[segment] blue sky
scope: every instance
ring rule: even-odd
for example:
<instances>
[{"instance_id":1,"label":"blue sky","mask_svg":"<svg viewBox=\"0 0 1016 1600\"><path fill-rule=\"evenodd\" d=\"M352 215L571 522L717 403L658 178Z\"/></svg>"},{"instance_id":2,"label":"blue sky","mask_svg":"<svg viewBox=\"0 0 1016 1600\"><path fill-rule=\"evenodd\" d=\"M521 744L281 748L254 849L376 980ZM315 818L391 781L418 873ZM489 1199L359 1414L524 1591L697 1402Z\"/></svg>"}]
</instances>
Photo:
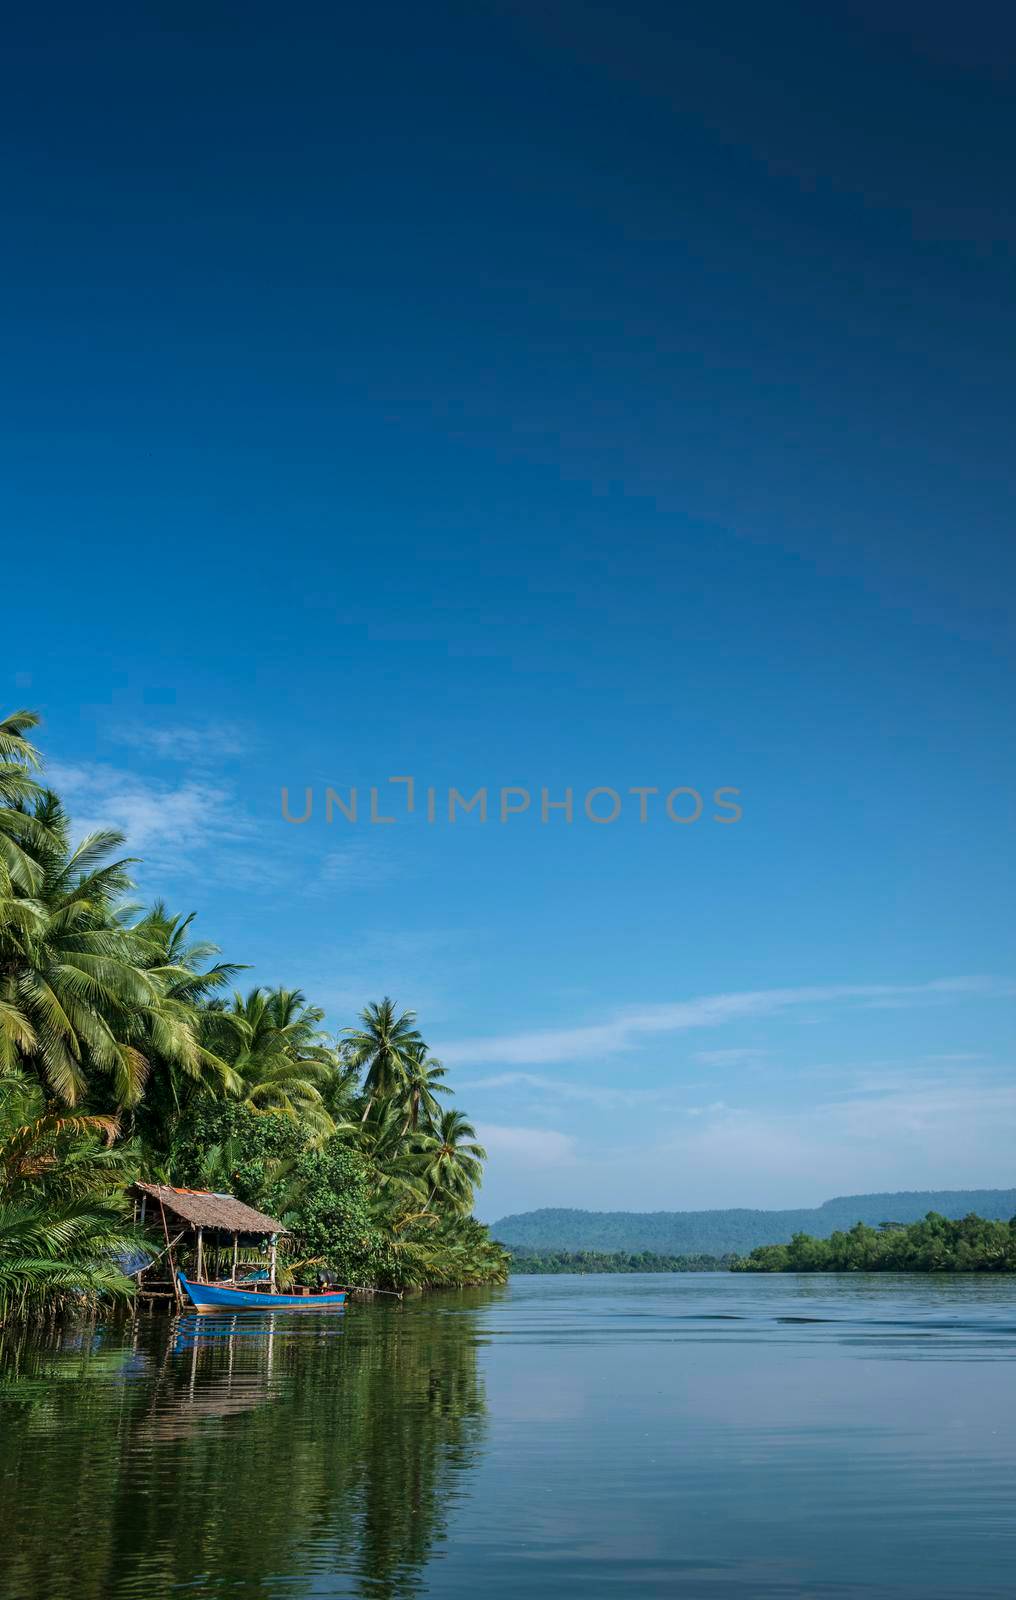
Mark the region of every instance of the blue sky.
<instances>
[{"instance_id":1,"label":"blue sky","mask_svg":"<svg viewBox=\"0 0 1016 1600\"><path fill-rule=\"evenodd\" d=\"M482 1215L548 1204L643 1208L807 1203L847 1190L1013 1183L1012 655L1014 369L1011 18L975 5L962 19L921 8L731 7L708 16L661 7L391 7L374 18L320 7L137 6L14 19L0 115L7 160L1 516L9 537L5 699L41 709L52 777L81 821L124 825L147 892L162 892L261 980L301 984L339 1026L385 991L414 1008L492 1152ZM491 815L446 821L448 786L490 790ZM677 786L703 793L699 822L671 823L663 798ZM623 796L616 823L590 823L582 799L595 786ZM360 794L358 823L323 816L325 786ZM282 820L280 788L317 797L306 825ZM712 822L715 788L739 789L740 821ZM528 812L496 820L504 786L532 793ZM539 807L573 788L575 821ZM415 777L417 807L408 814L395 776ZM369 823L369 787L395 823ZM656 786L640 823L635 786Z\"/></svg>"}]
</instances>

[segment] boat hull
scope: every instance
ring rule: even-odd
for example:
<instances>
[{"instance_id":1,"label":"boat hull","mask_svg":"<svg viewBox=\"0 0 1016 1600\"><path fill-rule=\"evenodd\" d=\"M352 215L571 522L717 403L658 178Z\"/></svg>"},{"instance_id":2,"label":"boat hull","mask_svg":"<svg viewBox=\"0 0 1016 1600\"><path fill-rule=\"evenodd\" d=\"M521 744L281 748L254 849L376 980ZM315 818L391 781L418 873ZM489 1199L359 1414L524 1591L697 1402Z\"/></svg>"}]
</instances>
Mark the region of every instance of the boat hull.
<instances>
[{"instance_id":1,"label":"boat hull","mask_svg":"<svg viewBox=\"0 0 1016 1600\"><path fill-rule=\"evenodd\" d=\"M197 1311L220 1311L225 1309L258 1312L273 1312L279 1310L306 1310L339 1309L346 1303L346 1291L329 1292L304 1296L266 1292L262 1293L229 1288L188 1280L181 1271L177 1276L181 1288Z\"/></svg>"}]
</instances>

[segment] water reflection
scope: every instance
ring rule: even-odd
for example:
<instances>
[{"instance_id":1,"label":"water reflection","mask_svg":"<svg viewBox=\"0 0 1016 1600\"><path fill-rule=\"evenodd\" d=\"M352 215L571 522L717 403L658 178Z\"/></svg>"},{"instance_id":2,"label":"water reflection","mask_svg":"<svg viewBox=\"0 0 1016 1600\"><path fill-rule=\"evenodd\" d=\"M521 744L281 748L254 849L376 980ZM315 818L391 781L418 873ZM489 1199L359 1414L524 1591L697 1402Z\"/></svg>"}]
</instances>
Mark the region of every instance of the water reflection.
<instances>
[{"instance_id":1,"label":"water reflection","mask_svg":"<svg viewBox=\"0 0 1016 1600\"><path fill-rule=\"evenodd\" d=\"M8 1339L1 1349L0 1520L15 1531L0 1568L0 1595L15 1597L153 1595L183 1584L190 1593L252 1592L266 1584L273 1595L306 1594L318 1573L347 1573L341 1592L382 1597L414 1594L480 1445L485 1406L476 1361L475 1308L459 1307L455 1316L419 1307L288 1317L147 1317L118 1330ZM46 1517L26 1515L45 1486ZM40 1447L45 1443L45 1479L40 1481Z\"/></svg>"},{"instance_id":2,"label":"water reflection","mask_svg":"<svg viewBox=\"0 0 1016 1600\"><path fill-rule=\"evenodd\" d=\"M175 1595L277 1600L331 1596L506 1600L583 1600L610 1592L706 1600L1012 1600L1016 1553L1016 1440L1008 1423L1016 1405L1016 1279L749 1278L732 1275L513 1280L508 1289L255 1319L239 1315L144 1316L119 1324L0 1339L0 1597L4 1600L155 1600Z\"/></svg>"}]
</instances>

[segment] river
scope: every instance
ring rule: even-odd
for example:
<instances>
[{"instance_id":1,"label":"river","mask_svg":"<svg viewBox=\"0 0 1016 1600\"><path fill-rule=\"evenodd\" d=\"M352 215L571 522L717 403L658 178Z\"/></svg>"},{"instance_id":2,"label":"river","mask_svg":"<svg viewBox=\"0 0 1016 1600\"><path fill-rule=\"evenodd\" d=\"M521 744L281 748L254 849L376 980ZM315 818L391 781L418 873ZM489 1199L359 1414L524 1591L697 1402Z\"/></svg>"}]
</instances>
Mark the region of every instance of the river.
<instances>
[{"instance_id":1,"label":"river","mask_svg":"<svg viewBox=\"0 0 1016 1600\"><path fill-rule=\"evenodd\" d=\"M145 1314L41 1334L0 1333L0 1589L3 1600L153 1600L158 1597L448 1596L564 1600L624 1594L729 1600L1011 1599L1016 1587L1016 1281L997 1277L687 1275L514 1278L507 1288L353 1304L345 1311L252 1319Z\"/></svg>"}]
</instances>

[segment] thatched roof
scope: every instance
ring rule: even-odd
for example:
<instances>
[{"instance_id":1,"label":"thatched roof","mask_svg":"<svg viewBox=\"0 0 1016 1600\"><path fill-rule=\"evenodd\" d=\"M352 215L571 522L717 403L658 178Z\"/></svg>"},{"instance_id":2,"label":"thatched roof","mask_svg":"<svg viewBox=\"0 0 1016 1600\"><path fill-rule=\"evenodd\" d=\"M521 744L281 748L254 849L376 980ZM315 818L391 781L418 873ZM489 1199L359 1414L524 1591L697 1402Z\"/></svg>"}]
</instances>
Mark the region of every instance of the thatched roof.
<instances>
[{"instance_id":1,"label":"thatched roof","mask_svg":"<svg viewBox=\"0 0 1016 1600\"><path fill-rule=\"evenodd\" d=\"M283 1223L255 1210L228 1194L143 1183L133 1185L134 1191L160 1202L168 1213L196 1228L218 1229L225 1232L258 1235L282 1234L287 1231Z\"/></svg>"}]
</instances>

